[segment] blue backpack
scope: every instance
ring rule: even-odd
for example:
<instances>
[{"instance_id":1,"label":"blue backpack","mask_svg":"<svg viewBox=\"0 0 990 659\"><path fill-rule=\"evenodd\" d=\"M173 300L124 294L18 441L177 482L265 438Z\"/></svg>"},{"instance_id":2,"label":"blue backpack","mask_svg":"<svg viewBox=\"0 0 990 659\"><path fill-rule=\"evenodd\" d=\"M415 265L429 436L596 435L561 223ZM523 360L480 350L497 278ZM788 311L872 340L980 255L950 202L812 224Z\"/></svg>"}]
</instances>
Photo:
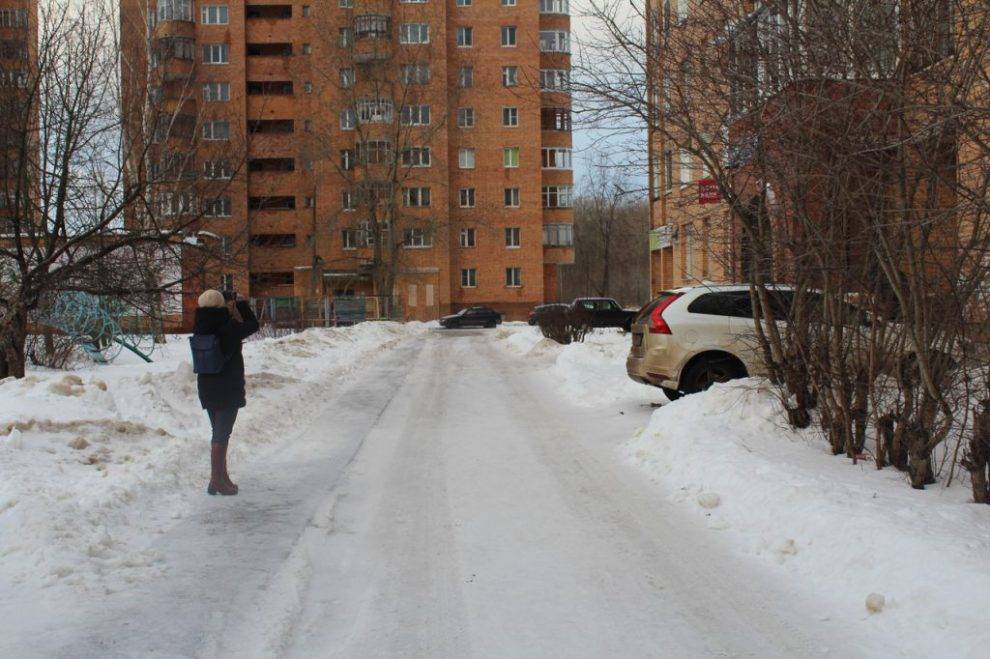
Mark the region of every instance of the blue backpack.
<instances>
[{"instance_id":1,"label":"blue backpack","mask_svg":"<svg viewBox=\"0 0 990 659\"><path fill-rule=\"evenodd\" d=\"M221 372L227 359L223 353L219 337L211 334L193 335L189 338L192 356L193 371L198 374L217 374Z\"/></svg>"}]
</instances>

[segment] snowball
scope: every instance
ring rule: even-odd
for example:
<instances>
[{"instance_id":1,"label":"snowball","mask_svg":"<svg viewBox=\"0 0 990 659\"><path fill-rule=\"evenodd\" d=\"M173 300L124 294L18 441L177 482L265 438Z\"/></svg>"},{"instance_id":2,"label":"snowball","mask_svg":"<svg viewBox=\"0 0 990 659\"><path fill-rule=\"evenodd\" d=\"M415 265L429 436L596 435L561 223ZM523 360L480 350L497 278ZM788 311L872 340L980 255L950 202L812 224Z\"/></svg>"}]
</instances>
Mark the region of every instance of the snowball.
<instances>
[{"instance_id":1,"label":"snowball","mask_svg":"<svg viewBox=\"0 0 990 659\"><path fill-rule=\"evenodd\" d=\"M720 505L720 497L717 493L709 492L703 492L698 495L697 499L698 503L702 508L709 509L714 509Z\"/></svg>"},{"instance_id":2,"label":"snowball","mask_svg":"<svg viewBox=\"0 0 990 659\"><path fill-rule=\"evenodd\" d=\"M882 611L886 603L884 595L877 593L870 593L866 598L865 604L868 611L872 614L878 613Z\"/></svg>"},{"instance_id":3,"label":"snowball","mask_svg":"<svg viewBox=\"0 0 990 659\"><path fill-rule=\"evenodd\" d=\"M16 428L12 428L7 438L6 444L12 448L17 449L23 448L23 440L21 432Z\"/></svg>"}]
</instances>

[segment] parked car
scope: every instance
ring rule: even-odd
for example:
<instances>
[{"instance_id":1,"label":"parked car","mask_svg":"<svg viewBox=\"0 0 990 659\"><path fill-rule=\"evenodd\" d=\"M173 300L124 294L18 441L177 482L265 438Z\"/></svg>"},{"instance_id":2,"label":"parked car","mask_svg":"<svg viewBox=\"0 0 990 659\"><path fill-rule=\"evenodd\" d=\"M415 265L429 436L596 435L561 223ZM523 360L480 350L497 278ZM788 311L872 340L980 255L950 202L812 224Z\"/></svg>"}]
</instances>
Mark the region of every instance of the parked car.
<instances>
[{"instance_id":1,"label":"parked car","mask_svg":"<svg viewBox=\"0 0 990 659\"><path fill-rule=\"evenodd\" d=\"M488 307L479 306L462 309L458 313L441 318L439 322L442 327L450 329L473 326L478 327L494 327L502 322L502 314L495 310Z\"/></svg>"},{"instance_id":2,"label":"parked car","mask_svg":"<svg viewBox=\"0 0 990 659\"><path fill-rule=\"evenodd\" d=\"M562 313L570 311L570 305L563 303L553 303L535 306L530 312L528 318L528 324L532 326L538 325L541 317L544 317L548 314L556 312Z\"/></svg>"},{"instance_id":3,"label":"parked car","mask_svg":"<svg viewBox=\"0 0 990 659\"><path fill-rule=\"evenodd\" d=\"M637 316L637 311L624 309L613 298L589 297L575 299L570 306L572 314L586 326L596 328L605 328L612 327L619 328L629 331L633 319Z\"/></svg>"},{"instance_id":4,"label":"parked car","mask_svg":"<svg viewBox=\"0 0 990 659\"><path fill-rule=\"evenodd\" d=\"M631 326L632 343L627 362L627 374L635 381L661 388L670 400L704 390L716 383L749 376L766 374L754 337L755 331L749 288L745 285L703 285L664 292L641 309ZM781 287L776 289L784 293L791 289Z\"/></svg>"}]
</instances>

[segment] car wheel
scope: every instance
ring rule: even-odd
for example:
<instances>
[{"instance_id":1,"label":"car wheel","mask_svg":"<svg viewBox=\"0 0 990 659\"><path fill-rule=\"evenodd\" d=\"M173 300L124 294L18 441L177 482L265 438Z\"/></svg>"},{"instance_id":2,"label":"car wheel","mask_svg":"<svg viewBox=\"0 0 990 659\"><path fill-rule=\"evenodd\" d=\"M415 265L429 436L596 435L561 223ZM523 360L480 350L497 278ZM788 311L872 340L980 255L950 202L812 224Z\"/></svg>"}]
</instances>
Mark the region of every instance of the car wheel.
<instances>
[{"instance_id":1,"label":"car wheel","mask_svg":"<svg viewBox=\"0 0 990 659\"><path fill-rule=\"evenodd\" d=\"M484 325L487 328L495 328L496 326L496 322L494 321L490 321Z\"/></svg>"},{"instance_id":2,"label":"car wheel","mask_svg":"<svg viewBox=\"0 0 990 659\"><path fill-rule=\"evenodd\" d=\"M666 387L660 387L665 396L671 401L674 401L682 397L683 394L678 390Z\"/></svg>"},{"instance_id":3,"label":"car wheel","mask_svg":"<svg viewBox=\"0 0 990 659\"><path fill-rule=\"evenodd\" d=\"M681 390L688 394L704 391L710 388L713 384L727 382L734 379L745 377L745 372L735 360L727 357L713 357L700 360L691 366L687 373L682 377Z\"/></svg>"}]
</instances>

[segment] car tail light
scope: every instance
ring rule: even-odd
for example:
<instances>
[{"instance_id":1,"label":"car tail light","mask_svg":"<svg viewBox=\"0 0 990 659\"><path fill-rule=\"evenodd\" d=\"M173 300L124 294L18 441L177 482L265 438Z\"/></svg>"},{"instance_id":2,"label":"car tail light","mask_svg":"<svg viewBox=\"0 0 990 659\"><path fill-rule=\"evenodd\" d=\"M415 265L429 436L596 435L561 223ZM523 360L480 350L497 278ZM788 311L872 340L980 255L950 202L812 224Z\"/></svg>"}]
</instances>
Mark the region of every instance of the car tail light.
<instances>
[{"instance_id":1,"label":"car tail light","mask_svg":"<svg viewBox=\"0 0 990 659\"><path fill-rule=\"evenodd\" d=\"M653 310L650 315L650 333L655 334L664 334L668 335L672 334L670 327L664 319L662 315L665 310L674 302L683 295L680 293L670 295L659 303Z\"/></svg>"}]
</instances>

